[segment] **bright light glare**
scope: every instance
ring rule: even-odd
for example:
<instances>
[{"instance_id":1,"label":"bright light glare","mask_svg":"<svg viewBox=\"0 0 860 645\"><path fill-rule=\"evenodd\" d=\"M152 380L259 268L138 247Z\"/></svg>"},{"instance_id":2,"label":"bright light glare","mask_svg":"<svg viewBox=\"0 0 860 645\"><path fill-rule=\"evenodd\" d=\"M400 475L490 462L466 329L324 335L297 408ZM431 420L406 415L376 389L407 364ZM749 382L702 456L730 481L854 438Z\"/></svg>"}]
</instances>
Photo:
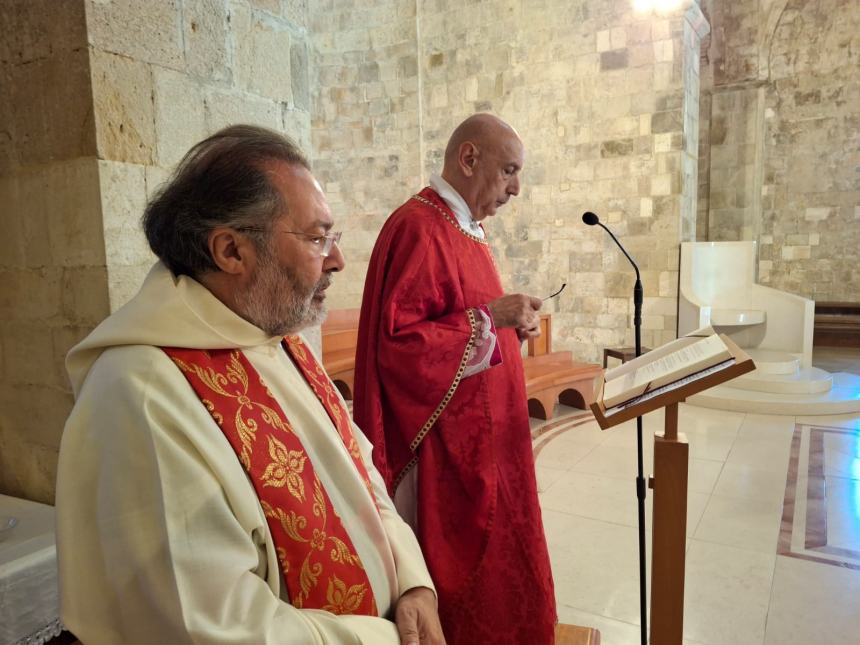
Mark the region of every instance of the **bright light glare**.
<instances>
[{"instance_id":1,"label":"bright light glare","mask_svg":"<svg viewBox=\"0 0 860 645\"><path fill-rule=\"evenodd\" d=\"M852 509L854 513L855 525L855 532L857 528L857 524L856 520L860 518L860 482L856 481L851 483L855 484L851 488L851 495L853 503Z\"/></svg>"},{"instance_id":2,"label":"bright light glare","mask_svg":"<svg viewBox=\"0 0 860 645\"><path fill-rule=\"evenodd\" d=\"M645 13L653 10L659 13L667 13L676 10L683 4L684 0L633 0L633 7L635 11Z\"/></svg>"}]
</instances>

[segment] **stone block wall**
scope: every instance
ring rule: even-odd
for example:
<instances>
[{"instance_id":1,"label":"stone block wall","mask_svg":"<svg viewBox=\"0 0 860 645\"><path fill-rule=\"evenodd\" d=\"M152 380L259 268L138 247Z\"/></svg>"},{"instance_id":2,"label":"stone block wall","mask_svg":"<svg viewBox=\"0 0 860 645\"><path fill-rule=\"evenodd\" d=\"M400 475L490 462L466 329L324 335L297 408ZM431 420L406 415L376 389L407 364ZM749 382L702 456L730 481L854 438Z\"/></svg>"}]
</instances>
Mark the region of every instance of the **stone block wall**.
<instances>
[{"instance_id":1,"label":"stone block wall","mask_svg":"<svg viewBox=\"0 0 860 645\"><path fill-rule=\"evenodd\" d=\"M754 239L760 241L759 279L762 283L821 301L860 301L860 167L857 162L860 145L860 4L843 0L824 0L814 3L792 0L720 2L713 0L705 8L716 26L707 54L709 68L705 90L711 110L703 112L703 158L709 156L709 176L701 194L707 194L707 239Z\"/></svg>"},{"instance_id":2,"label":"stone block wall","mask_svg":"<svg viewBox=\"0 0 860 645\"><path fill-rule=\"evenodd\" d=\"M309 27L312 34L313 106L312 128L313 168L325 191L338 227L344 233L341 245L347 260L345 270L335 278L329 301L332 308L359 307L370 254L378 233L388 214L423 185L420 167L421 146L417 19L415 0L376 0L351 3L327 0L310 5Z\"/></svg>"},{"instance_id":3,"label":"stone block wall","mask_svg":"<svg viewBox=\"0 0 860 645\"><path fill-rule=\"evenodd\" d=\"M194 144L222 127L235 123L256 123L289 134L310 154L310 82L306 0L167 0L146 3L133 0L86 0L87 31L92 71L92 100L95 117L110 307L113 311L133 296L154 260L138 224L147 198L152 196L187 150Z\"/></svg>"},{"instance_id":4,"label":"stone block wall","mask_svg":"<svg viewBox=\"0 0 860 645\"><path fill-rule=\"evenodd\" d=\"M723 241L759 239L761 223L761 153L763 142L762 114L763 94L760 87L729 89L713 94L710 106L709 159L709 226L707 236L699 239Z\"/></svg>"},{"instance_id":5,"label":"stone block wall","mask_svg":"<svg viewBox=\"0 0 860 645\"><path fill-rule=\"evenodd\" d=\"M602 346L629 343L631 273L623 257L601 232L581 225L581 211L595 209L625 242L642 267L646 294L644 343L657 345L674 336L678 241L683 233L685 194L692 177L688 162L695 90L687 86L695 74L688 18L634 14L626 0L462 3L426 0L296 1L278 0L172 0L144 4L130 0L83 0L62 4L65 19L57 22L55 3L15 1L0 12L12 37L3 53L3 74L14 96L1 104L9 130L0 140L2 194L9 219L3 302L7 309L2 350L3 396L17 416L2 419L5 452L2 490L50 501L57 443L71 400L61 361L68 348L134 293L152 260L138 225L144 205L192 143L230 122L253 122L288 132L308 150L343 230L348 267L332 288L331 306L358 306L370 250L385 217L439 169L443 145L455 124L475 111L495 111L519 129L528 148L523 194L488 227L507 288L545 295L569 281L563 296L553 304L558 345L573 349L581 360L597 360ZM13 465L35 445L45 454L23 467ZM37 417L39 428L29 435L20 427ZM10 113L17 104L43 108Z\"/></svg>"},{"instance_id":6,"label":"stone block wall","mask_svg":"<svg viewBox=\"0 0 860 645\"><path fill-rule=\"evenodd\" d=\"M678 245L682 234L682 208L693 208L687 219L695 223L696 169L684 142L695 151L698 123L697 88L684 89L685 82L699 83L695 65L699 33L685 34L693 23L682 15L636 14L628 1L461 2L445 0L365 0L354 3L323 2L311 10L318 82L314 112L315 165L336 211L342 208L348 269L330 292L332 306L358 307L369 251L385 217L440 169L444 146L455 125L476 111L490 111L506 119L521 133L527 149L522 194L487 224L504 284L509 290L548 295L565 282L569 284L561 298L546 305L554 312L555 345L573 350L579 360L597 361L603 347L631 343L633 271L604 232L582 225L581 212L593 209L621 237L642 268L646 295L643 343L654 346L675 337ZM693 198L682 203L685 183Z\"/></svg>"},{"instance_id":7,"label":"stone block wall","mask_svg":"<svg viewBox=\"0 0 860 645\"><path fill-rule=\"evenodd\" d=\"M0 105L0 277L0 492L48 502L52 501L60 432L73 401L62 364L66 351L108 314L107 281L100 209L99 175L90 89L90 71L83 0L58 3L50 0L13 0L0 5L0 84L3 95Z\"/></svg>"}]
</instances>

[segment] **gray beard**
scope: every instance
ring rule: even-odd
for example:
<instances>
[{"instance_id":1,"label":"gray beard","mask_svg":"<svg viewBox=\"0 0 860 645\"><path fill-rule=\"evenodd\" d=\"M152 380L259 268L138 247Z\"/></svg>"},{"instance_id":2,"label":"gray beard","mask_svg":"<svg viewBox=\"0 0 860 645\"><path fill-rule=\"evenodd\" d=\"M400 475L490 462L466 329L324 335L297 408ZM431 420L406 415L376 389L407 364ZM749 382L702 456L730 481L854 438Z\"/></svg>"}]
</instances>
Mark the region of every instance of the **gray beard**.
<instances>
[{"instance_id":1,"label":"gray beard","mask_svg":"<svg viewBox=\"0 0 860 645\"><path fill-rule=\"evenodd\" d=\"M303 289L294 271L277 265L271 253L264 251L252 277L252 287L235 295L237 307L244 318L271 336L283 336L297 333L303 329L320 323L325 317L326 311L325 305L314 301L313 297L321 287L328 286L331 280L329 274L324 274L318 283L307 289Z\"/></svg>"}]
</instances>

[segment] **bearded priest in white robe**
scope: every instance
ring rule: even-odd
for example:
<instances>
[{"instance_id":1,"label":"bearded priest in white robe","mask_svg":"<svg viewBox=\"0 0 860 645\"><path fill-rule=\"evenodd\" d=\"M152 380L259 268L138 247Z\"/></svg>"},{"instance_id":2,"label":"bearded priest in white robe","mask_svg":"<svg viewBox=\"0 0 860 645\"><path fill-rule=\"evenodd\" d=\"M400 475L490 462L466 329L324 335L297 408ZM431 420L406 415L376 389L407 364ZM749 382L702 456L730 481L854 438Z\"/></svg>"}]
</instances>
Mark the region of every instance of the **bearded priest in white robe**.
<instances>
[{"instance_id":1,"label":"bearded priest in white robe","mask_svg":"<svg viewBox=\"0 0 860 645\"><path fill-rule=\"evenodd\" d=\"M300 643L443 644L433 585L412 530L400 519L372 462L370 444L350 420L345 405L298 332L322 320L326 288L344 263L328 205L300 150L281 134L251 126L231 126L195 146L144 212L144 231L158 260L137 295L72 350L66 362L77 400L62 436L57 492L58 548L63 623L86 645L117 644Z\"/></svg>"}]
</instances>

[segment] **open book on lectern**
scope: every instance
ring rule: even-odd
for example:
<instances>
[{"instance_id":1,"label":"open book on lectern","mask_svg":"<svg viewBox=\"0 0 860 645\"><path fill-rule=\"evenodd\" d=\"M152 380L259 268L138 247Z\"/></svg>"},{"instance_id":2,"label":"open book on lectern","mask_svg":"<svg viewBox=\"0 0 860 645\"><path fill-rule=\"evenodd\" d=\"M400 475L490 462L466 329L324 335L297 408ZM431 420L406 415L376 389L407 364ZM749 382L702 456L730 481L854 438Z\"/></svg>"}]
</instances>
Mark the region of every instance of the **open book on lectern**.
<instances>
[{"instance_id":1,"label":"open book on lectern","mask_svg":"<svg viewBox=\"0 0 860 645\"><path fill-rule=\"evenodd\" d=\"M746 372L755 367L749 357L725 335L717 334L709 327L703 327L604 373L600 386L598 400L602 415L608 417L673 391L683 389L678 395L681 399Z\"/></svg>"},{"instance_id":2,"label":"open book on lectern","mask_svg":"<svg viewBox=\"0 0 860 645\"><path fill-rule=\"evenodd\" d=\"M710 327L706 327L669 343L619 367L606 372L603 399L604 406L608 409L621 404L714 366L730 361L733 357L726 344Z\"/></svg>"}]
</instances>

